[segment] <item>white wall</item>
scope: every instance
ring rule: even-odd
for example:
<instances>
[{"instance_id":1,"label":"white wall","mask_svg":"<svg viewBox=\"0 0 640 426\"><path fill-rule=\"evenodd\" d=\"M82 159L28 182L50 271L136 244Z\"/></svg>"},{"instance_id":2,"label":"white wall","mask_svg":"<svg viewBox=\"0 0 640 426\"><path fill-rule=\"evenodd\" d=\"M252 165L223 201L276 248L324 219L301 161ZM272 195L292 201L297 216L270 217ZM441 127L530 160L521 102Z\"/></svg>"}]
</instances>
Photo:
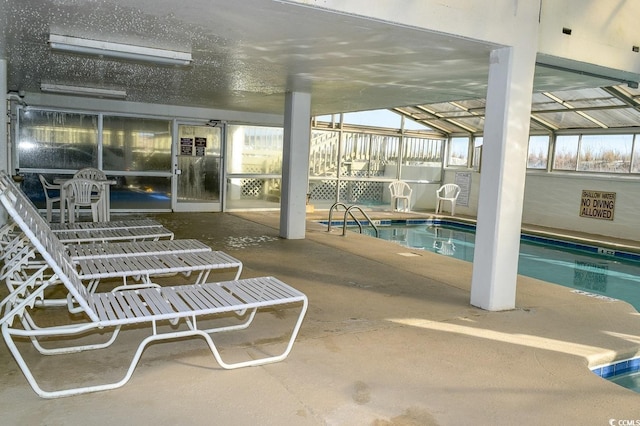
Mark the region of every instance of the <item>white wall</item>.
<instances>
[{"instance_id":1,"label":"white wall","mask_svg":"<svg viewBox=\"0 0 640 426\"><path fill-rule=\"evenodd\" d=\"M260 125L283 126L283 116L279 115L203 108L198 108L160 104L148 104L115 100L36 93L27 93L24 100L29 105L34 105L40 108L58 108L70 111L91 111L109 113L128 114L141 116L162 117L171 119L207 121L213 119L232 122L249 123L253 125Z\"/></svg>"},{"instance_id":2,"label":"white wall","mask_svg":"<svg viewBox=\"0 0 640 426\"><path fill-rule=\"evenodd\" d=\"M523 213L523 224L528 224L631 240L640 240L640 222L637 215L640 210L640 188L637 179L618 177L568 173L528 172L526 178ZM617 193L614 216L612 221L579 216L582 190L591 190ZM469 198L469 207L456 206L456 214L477 217L477 211L480 174L472 172L471 190ZM434 193L437 186L425 185L414 203L414 209L434 210L436 201ZM456 169L446 169L444 183L454 183Z\"/></svg>"},{"instance_id":3,"label":"white wall","mask_svg":"<svg viewBox=\"0 0 640 426\"><path fill-rule=\"evenodd\" d=\"M480 178L480 174L465 168L449 168L444 171L443 183L433 184L412 184L413 193L412 194L412 209L416 211L431 211L435 210L437 201L436 194L437 189L443 184L450 183L455 183L455 176L456 172L467 172L471 173L471 181L468 206L456 205L456 215L460 214L468 216L477 217L478 198ZM450 212L450 205L448 202L444 207L445 214ZM405 168L403 166L403 177L407 177L404 172Z\"/></svg>"},{"instance_id":4,"label":"white wall","mask_svg":"<svg viewBox=\"0 0 640 426\"><path fill-rule=\"evenodd\" d=\"M638 17L640 17L640 1L627 1L543 0L541 10L541 18L538 50L540 54L552 56L634 73L640 73L640 52L633 52L632 47L640 45L640 32L638 28ZM572 29L571 35L563 34L563 28Z\"/></svg>"},{"instance_id":5,"label":"white wall","mask_svg":"<svg viewBox=\"0 0 640 426\"><path fill-rule=\"evenodd\" d=\"M541 174L529 173L526 180L523 219L525 223L632 240L640 240L640 226L638 226L638 211L640 211L640 200L637 180L633 180L614 177L591 177L587 175L548 173ZM611 192L616 192L616 199L614 217L613 221L599 219L580 217L579 212L582 190L591 190Z\"/></svg>"}]
</instances>

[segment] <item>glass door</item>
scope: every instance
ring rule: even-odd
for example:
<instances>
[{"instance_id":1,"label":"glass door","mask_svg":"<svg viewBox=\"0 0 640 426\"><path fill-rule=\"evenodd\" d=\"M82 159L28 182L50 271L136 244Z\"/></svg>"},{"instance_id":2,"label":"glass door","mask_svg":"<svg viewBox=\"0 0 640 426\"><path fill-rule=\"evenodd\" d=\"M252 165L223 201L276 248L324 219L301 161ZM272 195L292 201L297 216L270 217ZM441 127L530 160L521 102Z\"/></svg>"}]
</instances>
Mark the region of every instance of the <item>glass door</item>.
<instances>
[{"instance_id":1,"label":"glass door","mask_svg":"<svg viewBox=\"0 0 640 426\"><path fill-rule=\"evenodd\" d=\"M200 125L179 124L178 126L174 159L174 185L173 210L181 212L194 211L221 211L221 200L220 195L221 191L222 155L222 128Z\"/></svg>"}]
</instances>

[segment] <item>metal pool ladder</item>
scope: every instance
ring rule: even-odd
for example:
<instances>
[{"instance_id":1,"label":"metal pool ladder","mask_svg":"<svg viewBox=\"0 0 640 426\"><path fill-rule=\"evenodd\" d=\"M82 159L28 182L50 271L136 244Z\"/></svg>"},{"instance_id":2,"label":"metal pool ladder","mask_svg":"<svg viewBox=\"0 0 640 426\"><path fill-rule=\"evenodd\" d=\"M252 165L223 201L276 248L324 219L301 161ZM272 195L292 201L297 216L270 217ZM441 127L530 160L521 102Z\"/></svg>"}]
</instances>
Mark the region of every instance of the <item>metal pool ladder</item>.
<instances>
[{"instance_id":1,"label":"metal pool ladder","mask_svg":"<svg viewBox=\"0 0 640 426\"><path fill-rule=\"evenodd\" d=\"M337 211L339 207L343 207L345 210L343 221L343 230L342 235L346 237L347 218L347 214L355 221L358 226L360 234L362 232L362 225L361 221L356 218L351 210L356 210L360 212L366 219L375 231L376 237L379 237L379 232L378 228L375 224L367 214L360 206L356 205L352 205L347 207L344 203L337 202L332 205L329 214L327 231L328 233L331 229L333 211L336 210Z\"/></svg>"}]
</instances>

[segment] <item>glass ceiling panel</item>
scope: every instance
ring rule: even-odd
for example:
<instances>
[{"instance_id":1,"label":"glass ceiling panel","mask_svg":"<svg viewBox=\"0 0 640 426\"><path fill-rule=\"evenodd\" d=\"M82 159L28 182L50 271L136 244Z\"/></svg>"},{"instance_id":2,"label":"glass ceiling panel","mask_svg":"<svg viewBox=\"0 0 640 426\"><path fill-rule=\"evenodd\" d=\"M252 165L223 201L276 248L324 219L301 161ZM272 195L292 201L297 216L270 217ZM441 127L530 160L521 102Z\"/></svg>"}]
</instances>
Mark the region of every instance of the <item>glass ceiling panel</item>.
<instances>
[{"instance_id":1,"label":"glass ceiling panel","mask_svg":"<svg viewBox=\"0 0 640 426\"><path fill-rule=\"evenodd\" d=\"M554 93L553 95L568 103L575 108L592 107L615 106L623 106L624 102L621 100L600 89L588 89L589 96L578 97L583 94L584 94L585 90L569 92L563 92ZM563 95L568 93L568 97Z\"/></svg>"},{"instance_id":2,"label":"glass ceiling panel","mask_svg":"<svg viewBox=\"0 0 640 426\"><path fill-rule=\"evenodd\" d=\"M456 119L455 121L463 125L468 129L470 128L473 129L473 132L479 132L483 130L484 126L484 117L472 117L470 118L464 118Z\"/></svg>"},{"instance_id":3,"label":"glass ceiling panel","mask_svg":"<svg viewBox=\"0 0 640 426\"><path fill-rule=\"evenodd\" d=\"M443 102L445 103L440 103L425 105L426 109L439 113L448 112L464 111L462 109L457 106L456 106L449 102Z\"/></svg>"},{"instance_id":4,"label":"glass ceiling panel","mask_svg":"<svg viewBox=\"0 0 640 426\"><path fill-rule=\"evenodd\" d=\"M443 120L425 120L424 122L427 126L450 133L456 133L465 132L467 131L447 121Z\"/></svg>"},{"instance_id":5,"label":"glass ceiling panel","mask_svg":"<svg viewBox=\"0 0 640 426\"><path fill-rule=\"evenodd\" d=\"M601 128L597 124L583 117L576 112L565 112L559 113L553 112L551 113L536 113L535 116L540 118L544 121L560 129L579 128Z\"/></svg>"},{"instance_id":6,"label":"glass ceiling panel","mask_svg":"<svg viewBox=\"0 0 640 426\"><path fill-rule=\"evenodd\" d=\"M534 93L532 101L532 111L556 110L557 109L565 109L566 107L541 93Z\"/></svg>"},{"instance_id":7,"label":"glass ceiling panel","mask_svg":"<svg viewBox=\"0 0 640 426\"><path fill-rule=\"evenodd\" d=\"M540 119L541 122L531 119L531 132L550 131L545 125L559 129L588 129L601 128L597 121L610 128L640 127L640 88L630 88L626 84L608 88L589 88L548 93L533 93L532 102L532 117ZM410 114L416 119L437 130L456 133L469 131L454 124L456 122L473 131L482 131L484 124L484 115L486 111L486 99L468 99L459 101L424 105L422 107L441 117L440 119L416 106L397 108L398 111ZM578 110L597 122L592 121L577 112ZM450 118L454 123L448 122L445 118Z\"/></svg>"},{"instance_id":8,"label":"glass ceiling panel","mask_svg":"<svg viewBox=\"0 0 640 426\"><path fill-rule=\"evenodd\" d=\"M571 103L582 100L587 99L607 98L611 98L612 96L606 92L599 88L595 88L591 89L581 89L562 91L557 91L552 93L554 96Z\"/></svg>"},{"instance_id":9,"label":"glass ceiling panel","mask_svg":"<svg viewBox=\"0 0 640 426\"><path fill-rule=\"evenodd\" d=\"M536 132L543 131L547 132L549 130L548 129L534 120L531 120L530 127L530 132L534 133Z\"/></svg>"},{"instance_id":10,"label":"glass ceiling panel","mask_svg":"<svg viewBox=\"0 0 640 426\"><path fill-rule=\"evenodd\" d=\"M484 99L471 99L473 100L468 100L456 101L455 103L469 110L476 110L481 109L483 112L486 106L486 100Z\"/></svg>"},{"instance_id":11,"label":"glass ceiling panel","mask_svg":"<svg viewBox=\"0 0 640 426\"><path fill-rule=\"evenodd\" d=\"M397 111L401 111L410 116L414 119L416 120L420 120L424 119L433 118L433 114L428 113L417 107L403 107L401 108L396 108Z\"/></svg>"},{"instance_id":12,"label":"glass ceiling panel","mask_svg":"<svg viewBox=\"0 0 640 426\"><path fill-rule=\"evenodd\" d=\"M605 124L609 127L631 127L640 125L640 112L632 108L623 108L625 109L605 110L592 110L588 112L588 115Z\"/></svg>"},{"instance_id":13,"label":"glass ceiling panel","mask_svg":"<svg viewBox=\"0 0 640 426\"><path fill-rule=\"evenodd\" d=\"M615 90L616 89L621 92L625 95L629 97L634 99L636 102L640 103L640 88L631 88L626 85L621 85L619 86L615 86Z\"/></svg>"}]
</instances>

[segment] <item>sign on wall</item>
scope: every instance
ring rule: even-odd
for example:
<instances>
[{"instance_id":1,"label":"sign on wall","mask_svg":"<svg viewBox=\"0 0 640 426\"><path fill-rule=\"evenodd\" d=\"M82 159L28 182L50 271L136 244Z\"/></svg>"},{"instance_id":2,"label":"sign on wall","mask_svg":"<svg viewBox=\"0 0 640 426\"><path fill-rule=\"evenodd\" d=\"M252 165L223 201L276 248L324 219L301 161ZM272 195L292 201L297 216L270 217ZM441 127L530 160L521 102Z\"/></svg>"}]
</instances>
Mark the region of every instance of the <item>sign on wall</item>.
<instances>
[{"instance_id":1,"label":"sign on wall","mask_svg":"<svg viewBox=\"0 0 640 426\"><path fill-rule=\"evenodd\" d=\"M468 207L469 205L469 198L471 187L471 172L455 172L455 183L461 188L460 193L456 201L456 205Z\"/></svg>"},{"instance_id":2,"label":"sign on wall","mask_svg":"<svg viewBox=\"0 0 640 426\"><path fill-rule=\"evenodd\" d=\"M614 192L608 192L588 190L582 190L580 210L580 216L604 220L613 220L615 207L616 193Z\"/></svg>"}]
</instances>

